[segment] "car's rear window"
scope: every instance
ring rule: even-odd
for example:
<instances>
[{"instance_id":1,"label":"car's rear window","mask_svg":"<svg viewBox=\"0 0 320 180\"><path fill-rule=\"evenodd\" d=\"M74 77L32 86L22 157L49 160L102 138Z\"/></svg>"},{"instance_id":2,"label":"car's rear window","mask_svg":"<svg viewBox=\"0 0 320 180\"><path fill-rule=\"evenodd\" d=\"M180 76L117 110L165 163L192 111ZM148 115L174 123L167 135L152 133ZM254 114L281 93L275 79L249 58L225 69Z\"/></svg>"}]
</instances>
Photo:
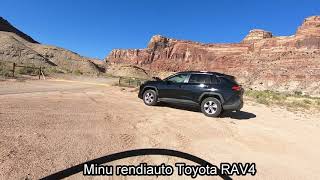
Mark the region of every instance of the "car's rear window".
<instances>
[{"instance_id":1,"label":"car's rear window","mask_svg":"<svg viewBox=\"0 0 320 180\"><path fill-rule=\"evenodd\" d=\"M228 83L229 83L233 84L238 85L238 83L235 79L235 78L231 76L227 77L229 76L220 76L219 79L220 79Z\"/></svg>"}]
</instances>

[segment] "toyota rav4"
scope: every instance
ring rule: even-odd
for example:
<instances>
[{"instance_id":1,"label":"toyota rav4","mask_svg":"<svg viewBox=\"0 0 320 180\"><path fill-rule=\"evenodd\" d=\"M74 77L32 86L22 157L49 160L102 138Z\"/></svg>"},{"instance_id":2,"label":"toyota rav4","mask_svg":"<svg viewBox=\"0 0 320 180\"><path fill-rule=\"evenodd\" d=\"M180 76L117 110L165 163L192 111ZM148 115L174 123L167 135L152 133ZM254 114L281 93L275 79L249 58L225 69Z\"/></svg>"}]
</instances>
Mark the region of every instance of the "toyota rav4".
<instances>
[{"instance_id":1,"label":"toyota rav4","mask_svg":"<svg viewBox=\"0 0 320 180\"><path fill-rule=\"evenodd\" d=\"M240 110L243 106L243 88L236 82L234 77L232 76L215 72L190 71L186 72L180 72L168 77L163 80L156 78L152 81L147 81L140 86L138 97L142 99L146 105L152 106L161 101L188 104L196 104L206 116L215 117L219 116L223 110Z\"/></svg>"}]
</instances>

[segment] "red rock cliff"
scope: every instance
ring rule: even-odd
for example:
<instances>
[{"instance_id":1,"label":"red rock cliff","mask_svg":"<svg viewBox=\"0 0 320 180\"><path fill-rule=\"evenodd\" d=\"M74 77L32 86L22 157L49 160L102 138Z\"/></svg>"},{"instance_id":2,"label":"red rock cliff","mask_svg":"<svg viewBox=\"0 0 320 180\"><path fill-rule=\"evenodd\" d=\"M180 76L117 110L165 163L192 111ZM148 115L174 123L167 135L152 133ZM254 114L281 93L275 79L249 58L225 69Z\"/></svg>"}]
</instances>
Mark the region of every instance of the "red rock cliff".
<instances>
[{"instance_id":1,"label":"red rock cliff","mask_svg":"<svg viewBox=\"0 0 320 180\"><path fill-rule=\"evenodd\" d=\"M244 84L253 88L262 89L269 89L283 91L305 91L311 94L320 94L320 16L313 16L305 19L303 23L298 29L296 34L292 36L273 36L271 32L256 29L249 32L242 42L229 44L204 44L190 41L173 39L157 35L152 37L146 49L129 49L131 50L118 49L112 50L105 60L112 63L124 63L137 65L147 69L162 71L204 70L228 73L234 75Z\"/></svg>"}]
</instances>

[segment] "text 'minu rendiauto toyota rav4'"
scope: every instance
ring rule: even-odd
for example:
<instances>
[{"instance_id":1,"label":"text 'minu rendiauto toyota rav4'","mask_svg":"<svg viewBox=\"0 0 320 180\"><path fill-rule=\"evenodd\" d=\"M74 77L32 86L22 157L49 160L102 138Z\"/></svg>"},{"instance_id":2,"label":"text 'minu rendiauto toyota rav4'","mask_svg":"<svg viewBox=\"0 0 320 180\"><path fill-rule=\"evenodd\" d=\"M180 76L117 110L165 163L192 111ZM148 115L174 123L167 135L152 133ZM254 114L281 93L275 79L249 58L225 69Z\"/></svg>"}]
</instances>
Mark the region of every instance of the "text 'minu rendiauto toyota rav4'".
<instances>
[{"instance_id":1,"label":"text 'minu rendiauto toyota rav4'","mask_svg":"<svg viewBox=\"0 0 320 180\"><path fill-rule=\"evenodd\" d=\"M191 71L186 72L180 72L168 77L163 80L158 79L154 81L147 81L140 86L138 97L144 100L144 104L152 106L155 105L159 102L162 101L166 102L187 103L200 105L202 111L206 116L215 117L219 115L224 110L240 110L243 106L243 95L244 91L242 87L236 82L234 77L229 75L213 72Z\"/></svg>"}]
</instances>

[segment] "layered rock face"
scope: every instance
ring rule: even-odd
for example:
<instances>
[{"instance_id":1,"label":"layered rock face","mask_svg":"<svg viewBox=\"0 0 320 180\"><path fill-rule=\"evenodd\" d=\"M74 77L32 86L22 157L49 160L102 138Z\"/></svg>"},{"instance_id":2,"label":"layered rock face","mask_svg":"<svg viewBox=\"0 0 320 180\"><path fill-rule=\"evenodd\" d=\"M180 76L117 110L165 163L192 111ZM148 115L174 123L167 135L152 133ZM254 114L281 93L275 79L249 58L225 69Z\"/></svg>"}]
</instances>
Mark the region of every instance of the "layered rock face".
<instances>
[{"instance_id":1,"label":"layered rock face","mask_svg":"<svg viewBox=\"0 0 320 180\"><path fill-rule=\"evenodd\" d=\"M296 35L307 36L314 36L319 37L320 35L320 16L313 16L306 18L303 23L298 29Z\"/></svg>"},{"instance_id":2,"label":"layered rock face","mask_svg":"<svg viewBox=\"0 0 320 180\"><path fill-rule=\"evenodd\" d=\"M243 42L246 43L253 43L259 41L263 39L270 38L272 38L272 33L264 30L258 29L254 29L250 31L248 35L244 38Z\"/></svg>"},{"instance_id":3,"label":"layered rock face","mask_svg":"<svg viewBox=\"0 0 320 180\"><path fill-rule=\"evenodd\" d=\"M65 49L53 46L43 45L34 40L29 36L20 31L14 27L7 21L0 17L0 61L15 62L21 64L29 64L38 66L51 67L57 67L67 72L72 72L77 70L84 73L96 73L104 71L104 67L94 59L83 57L75 53Z\"/></svg>"},{"instance_id":4,"label":"layered rock face","mask_svg":"<svg viewBox=\"0 0 320 180\"><path fill-rule=\"evenodd\" d=\"M252 30L241 43L221 44L205 44L189 41L168 38L158 35L152 37L146 49L133 49L129 50L119 49L112 50L105 60L111 63L122 63L136 65L155 71L173 71L196 70L218 71L236 76L241 83L249 87L257 89L267 89L281 91L302 91L311 94L316 95L320 94L320 26L320 16L314 16L306 18L301 27L298 28L296 35L275 37L272 33L262 30Z\"/></svg>"}]
</instances>

